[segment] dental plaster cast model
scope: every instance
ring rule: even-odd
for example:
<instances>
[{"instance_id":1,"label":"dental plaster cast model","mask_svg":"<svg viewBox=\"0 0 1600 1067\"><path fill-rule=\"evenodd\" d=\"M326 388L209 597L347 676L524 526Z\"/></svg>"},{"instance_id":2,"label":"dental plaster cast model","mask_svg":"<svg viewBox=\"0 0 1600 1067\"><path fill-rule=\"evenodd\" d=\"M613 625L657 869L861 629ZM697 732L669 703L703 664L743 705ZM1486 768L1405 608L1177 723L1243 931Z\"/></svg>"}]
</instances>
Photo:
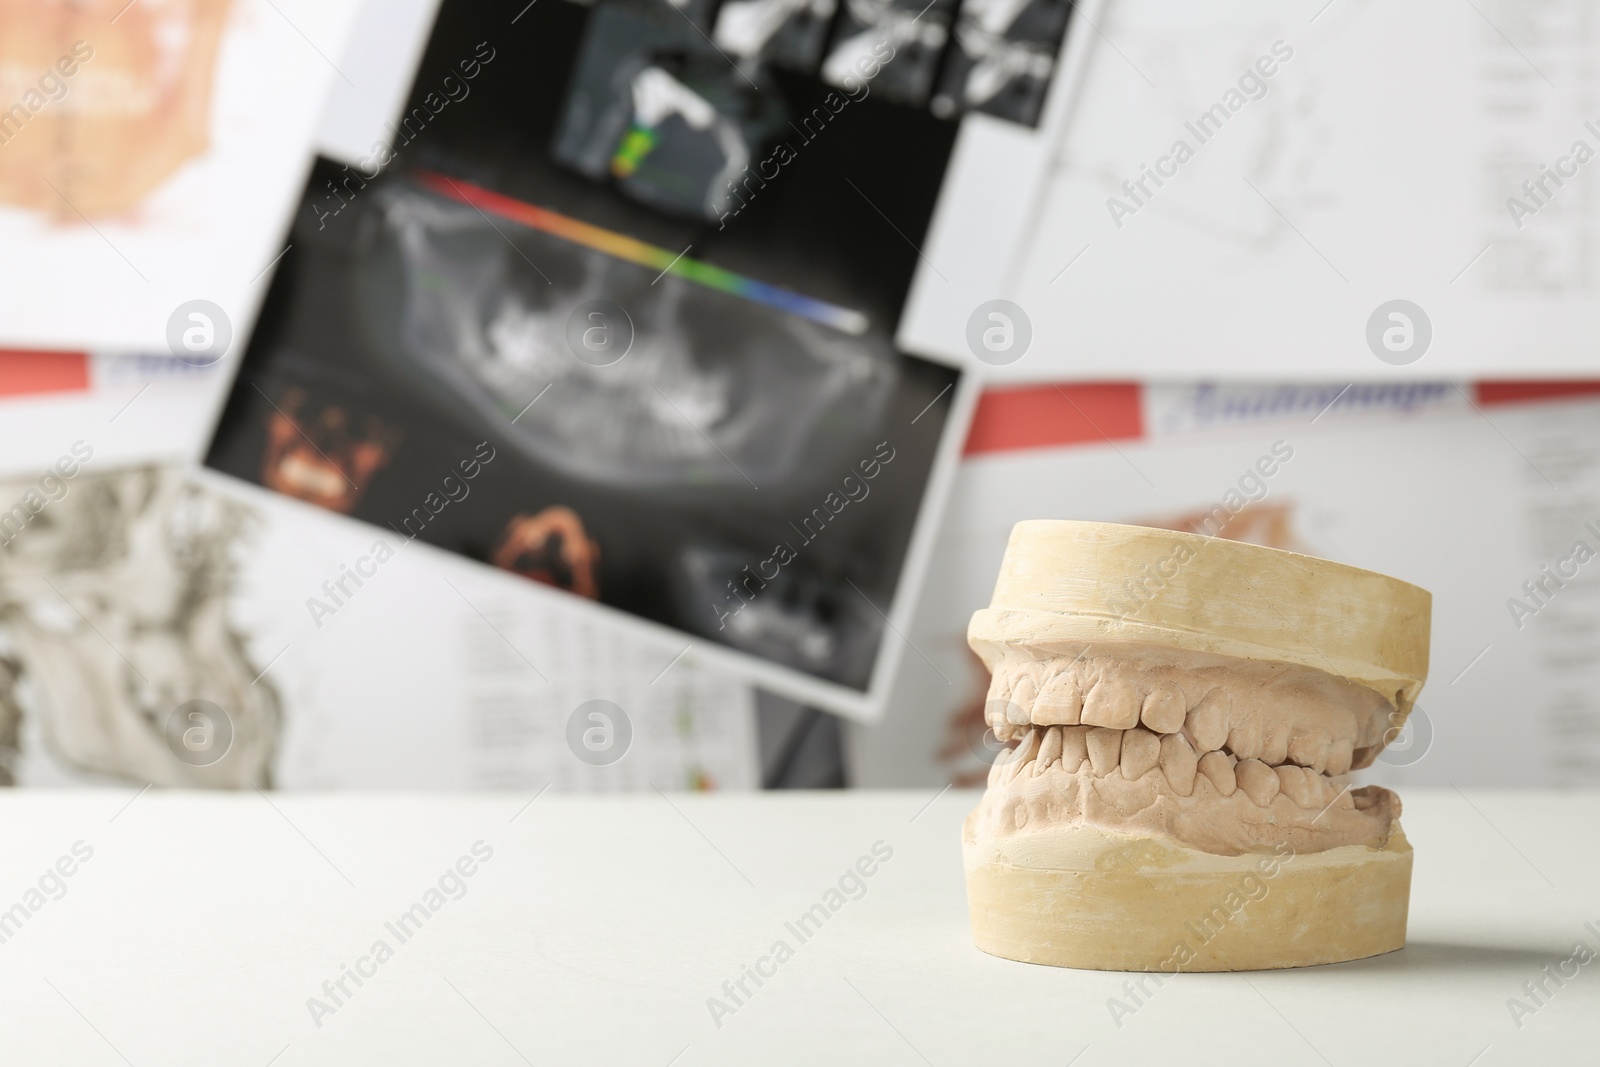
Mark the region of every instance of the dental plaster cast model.
<instances>
[{"instance_id":1,"label":"dental plaster cast model","mask_svg":"<svg viewBox=\"0 0 1600 1067\"><path fill-rule=\"evenodd\" d=\"M1019 961L1110 970L1216 971L1292 967L1357 959L1401 948L1405 939L1412 851L1399 825L1400 800L1381 787L1350 788L1348 772L1368 765L1403 724L1427 675L1431 597L1426 591L1379 574L1280 550L1173 531L1087 522L1027 521L1013 528L990 607L974 613L968 641L992 672L986 719L1000 741L1017 743L994 762L983 799L964 825L963 846L973 937L982 950Z\"/></svg>"}]
</instances>

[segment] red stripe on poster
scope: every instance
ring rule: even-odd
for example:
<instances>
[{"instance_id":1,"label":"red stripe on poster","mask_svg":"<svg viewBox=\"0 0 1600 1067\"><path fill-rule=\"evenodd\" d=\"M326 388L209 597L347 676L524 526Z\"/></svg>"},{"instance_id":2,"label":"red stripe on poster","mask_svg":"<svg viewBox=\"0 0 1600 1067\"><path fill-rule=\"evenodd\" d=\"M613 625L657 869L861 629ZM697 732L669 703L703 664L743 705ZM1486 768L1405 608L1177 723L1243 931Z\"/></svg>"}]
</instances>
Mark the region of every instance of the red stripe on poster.
<instances>
[{"instance_id":1,"label":"red stripe on poster","mask_svg":"<svg viewBox=\"0 0 1600 1067\"><path fill-rule=\"evenodd\" d=\"M1141 438L1143 431L1140 386L1136 383L1083 383L1075 384L993 388L985 391L979 400L964 454L973 455L1076 444Z\"/></svg>"},{"instance_id":2,"label":"red stripe on poster","mask_svg":"<svg viewBox=\"0 0 1600 1067\"><path fill-rule=\"evenodd\" d=\"M86 353L49 351L0 350L0 397L41 393L87 390L89 384L88 358Z\"/></svg>"},{"instance_id":3,"label":"red stripe on poster","mask_svg":"<svg viewBox=\"0 0 1600 1067\"><path fill-rule=\"evenodd\" d=\"M1548 381L1486 381L1477 383L1475 387L1476 398L1479 403L1487 405L1558 399L1600 394L1600 380L1552 380Z\"/></svg>"}]
</instances>

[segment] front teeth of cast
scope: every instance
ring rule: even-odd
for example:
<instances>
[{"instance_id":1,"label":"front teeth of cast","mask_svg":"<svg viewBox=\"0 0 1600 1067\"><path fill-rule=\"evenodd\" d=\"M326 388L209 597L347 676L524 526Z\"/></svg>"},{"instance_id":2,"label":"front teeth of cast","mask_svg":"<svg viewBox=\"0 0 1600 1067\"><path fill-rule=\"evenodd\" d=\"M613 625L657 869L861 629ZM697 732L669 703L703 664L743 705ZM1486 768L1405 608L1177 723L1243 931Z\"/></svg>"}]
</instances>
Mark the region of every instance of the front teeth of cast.
<instances>
[{"instance_id":1,"label":"front teeth of cast","mask_svg":"<svg viewBox=\"0 0 1600 1067\"><path fill-rule=\"evenodd\" d=\"M1094 726L1104 727L1116 730L1129 730L1139 723L1142 701L1129 683L1119 677L1113 676L1098 681L1084 699L1081 722Z\"/></svg>"},{"instance_id":2,"label":"front teeth of cast","mask_svg":"<svg viewBox=\"0 0 1600 1067\"><path fill-rule=\"evenodd\" d=\"M1062 753L1062 735L1061 728L1057 726L1052 726L1045 731L1038 755L1035 761L1035 768L1034 772L1036 776L1044 773L1052 763L1059 761Z\"/></svg>"},{"instance_id":3,"label":"front teeth of cast","mask_svg":"<svg viewBox=\"0 0 1600 1067\"><path fill-rule=\"evenodd\" d=\"M1340 796L1331 778L1345 775L1363 753L1357 743L1371 738L1340 737L1291 715L1276 717L1253 712L1238 714L1228 688L1213 684L1191 704L1176 679L1145 681L1136 676L1089 667L1052 670L1035 659L996 670L989 693L987 720L1000 741L1019 743L996 762L990 781L1043 777L1059 765L1061 773L1137 781L1155 772L1176 796L1191 797L1199 777L1205 777L1218 796L1229 797L1240 791L1257 805L1269 806L1280 794L1301 808L1351 807L1350 794Z\"/></svg>"},{"instance_id":4,"label":"front teeth of cast","mask_svg":"<svg viewBox=\"0 0 1600 1067\"><path fill-rule=\"evenodd\" d=\"M1124 732L1122 738L1120 764L1122 776L1129 781L1137 780L1157 766L1160 754L1160 741L1159 736L1145 729L1135 728Z\"/></svg>"},{"instance_id":5,"label":"front teeth of cast","mask_svg":"<svg viewBox=\"0 0 1600 1067\"><path fill-rule=\"evenodd\" d=\"M1033 721L1048 725L1076 725L1080 723L1084 702L1083 695L1070 675L1063 672L1046 684L1035 700L1032 711Z\"/></svg>"},{"instance_id":6,"label":"front teeth of cast","mask_svg":"<svg viewBox=\"0 0 1600 1067\"><path fill-rule=\"evenodd\" d=\"M1116 768L1119 762L1123 735L1122 731L1114 729L1097 727L1089 730L1087 734L1087 743L1088 755L1095 777L1106 777Z\"/></svg>"},{"instance_id":7,"label":"front teeth of cast","mask_svg":"<svg viewBox=\"0 0 1600 1067\"><path fill-rule=\"evenodd\" d=\"M1062 766L1071 773L1077 773L1090 759L1087 738L1091 728L1082 726L1062 727L1063 745Z\"/></svg>"},{"instance_id":8,"label":"front teeth of cast","mask_svg":"<svg viewBox=\"0 0 1600 1067\"><path fill-rule=\"evenodd\" d=\"M1146 697L1140 718L1146 727L1159 734L1176 734L1184 725L1186 718L1186 704L1182 693L1171 685L1160 685Z\"/></svg>"},{"instance_id":9,"label":"front teeth of cast","mask_svg":"<svg viewBox=\"0 0 1600 1067\"><path fill-rule=\"evenodd\" d=\"M1234 716L1232 696L1225 688L1212 687L1190 707L1180 687L1170 682L1158 682L1147 694L1119 675L1102 676L1082 689L1071 671L1063 670L1041 680L1035 670L997 671L988 694L987 721L1002 743L1021 737L1031 727L1084 725L1126 731L1142 725L1156 735L1184 734L1197 754L1226 749L1238 759L1258 759L1272 767L1290 762L1331 776L1349 772L1356 751L1355 739L1330 737L1325 730L1296 727L1290 719L1276 721L1252 714Z\"/></svg>"},{"instance_id":10,"label":"front teeth of cast","mask_svg":"<svg viewBox=\"0 0 1600 1067\"><path fill-rule=\"evenodd\" d=\"M1170 786L1178 795L1186 797L1192 795L1197 769L1197 757L1189 741L1180 734L1172 733L1162 737L1160 742L1159 765Z\"/></svg>"}]
</instances>

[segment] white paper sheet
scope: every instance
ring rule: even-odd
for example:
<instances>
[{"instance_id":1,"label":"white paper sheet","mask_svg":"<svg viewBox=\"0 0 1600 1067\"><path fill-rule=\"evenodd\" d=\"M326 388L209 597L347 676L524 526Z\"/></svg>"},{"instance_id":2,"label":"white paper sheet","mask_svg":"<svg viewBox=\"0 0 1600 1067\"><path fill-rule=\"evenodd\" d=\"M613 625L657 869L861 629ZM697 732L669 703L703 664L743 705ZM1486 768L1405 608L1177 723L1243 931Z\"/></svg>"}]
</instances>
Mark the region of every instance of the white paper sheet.
<instances>
[{"instance_id":1,"label":"white paper sheet","mask_svg":"<svg viewBox=\"0 0 1600 1067\"><path fill-rule=\"evenodd\" d=\"M65 194L47 208L0 199L0 346L167 352L167 318L181 303L206 299L222 307L241 342L265 288L266 270L282 250L289 214L300 195L312 158L313 138L330 83L348 78L337 67L359 0L230 0L219 47L187 56L188 40L182 0L144 0L121 15L109 0L96 0L81 37L95 53L68 82L65 97L45 104L0 151L0 167L38 170ZM150 191L125 204L113 196L103 211L84 200L87 179L69 180L71 168L84 166L82 155L48 156L37 139L62 132L51 124L74 107L112 107L154 65L173 62L175 55L214 72L210 90L185 93L187 112L162 98L147 115L127 104L128 144L100 159L92 146L83 150L111 171L97 179L102 187L154 155L158 129L188 126L179 160ZM1 109L24 99L38 48L8 62L0 45ZM53 5L14 0L6 17L43 23L56 17ZM8 24L8 36L26 23Z\"/></svg>"}]
</instances>

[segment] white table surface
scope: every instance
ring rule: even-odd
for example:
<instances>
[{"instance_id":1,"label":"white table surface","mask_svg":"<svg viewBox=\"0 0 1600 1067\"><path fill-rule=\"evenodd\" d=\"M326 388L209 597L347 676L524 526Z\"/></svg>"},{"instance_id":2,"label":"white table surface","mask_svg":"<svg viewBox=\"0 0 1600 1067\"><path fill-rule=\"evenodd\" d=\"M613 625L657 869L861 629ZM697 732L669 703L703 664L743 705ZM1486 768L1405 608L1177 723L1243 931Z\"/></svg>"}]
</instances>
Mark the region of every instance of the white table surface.
<instances>
[{"instance_id":1,"label":"white table surface","mask_svg":"<svg viewBox=\"0 0 1600 1067\"><path fill-rule=\"evenodd\" d=\"M1600 1059L1600 959L1582 968L1518 1026L1506 1002L1581 940L1600 953L1600 794L1408 791L1404 822L1417 853L1408 948L1373 960L1288 972L1175 976L1118 1021L1108 1006L1130 976L1016 964L975 951L968 937L957 830L976 793L869 793L596 797L479 795L281 795L43 791L0 793L5 842L0 909L9 908L79 841L94 853L0 948L0 1064L197 1065L618 1063L663 1067L713 1063L1036 1064L1225 1063L1231 1065L1593 1063ZM386 927L479 840L494 854L403 944ZM787 927L880 840L893 856L804 944ZM306 1001L382 938L394 951L335 1012L314 1022ZM706 1002L781 939L794 951L740 1008L715 1024Z\"/></svg>"}]
</instances>

